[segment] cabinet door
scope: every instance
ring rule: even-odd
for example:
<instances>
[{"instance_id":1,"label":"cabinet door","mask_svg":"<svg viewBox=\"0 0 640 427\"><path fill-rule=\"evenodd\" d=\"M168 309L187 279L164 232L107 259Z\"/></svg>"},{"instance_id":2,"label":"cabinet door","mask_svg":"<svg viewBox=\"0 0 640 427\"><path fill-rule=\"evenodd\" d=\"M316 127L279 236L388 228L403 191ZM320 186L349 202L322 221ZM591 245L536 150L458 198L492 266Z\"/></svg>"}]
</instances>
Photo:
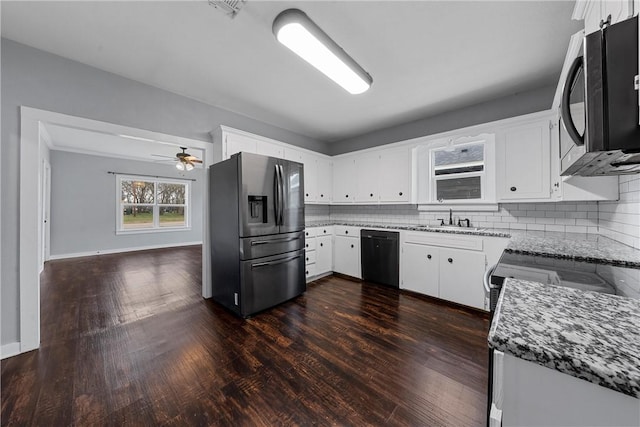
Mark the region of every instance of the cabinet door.
<instances>
[{"instance_id":1,"label":"cabinet door","mask_svg":"<svg viewBox=\"0 0 640 427\"><path fill-rule=\"evenodd\" d=\"M501 134L498 157L498 185L500 189L500 200L537 199L549 199L551 194L550 183L550 134L549 123L547 119L531 124L505 129Z\"/></svg>"},{"instance_id":2,"label":"cabinet door","mask_svg":"<svg viewBox=\"0 0 640 427\"><path fill-rule=\"evenodd\" d=\"M439 292L440 298L461 304L481 309L484 309L484 299L483 276L485 268L485 255L481 252L469 251L456 249L440 248L440 254L439 271L440 283Z\"/></svg>"},{"instance_id":3,"label":"cabinet door","mask_svg":"<svg viewBox=\"0 0 640 427\"><path fill-rule=\"evenodd\" d=\"M305 195L304 197L305 203L316 202L317 198L317 157L311 154L304 153L302 157L302 162L304 165L304 187Z\"/></svg>"},{"instance_id":4,"label":"cabinet door","mask_svg":"<svg viewBox=\"0 0 640 427\"><path fill-rule=\"evenodd\" d=\"M332 201L333 187L333 170L332 163L329 159L319 158L317 160L317 197L316 199L318 203L327 204Z\"/></svg>"},{"instance_id":5,"label":"cabinet door","mask_svg":"<svg viewBox=\"0 0 640 427\"><path fill-rule=\"evenodd\" d=\"M355 200L356 181L355 164L355 160L351 157L346 158L340 158L333 161L333 199L334 203L353 203Z\"/></svg>"},{"instance_id":6,"label":"cabinet door","mask_svg":"<svg viewBox=\"0 0 640 427\"><path fill-rule=\"evenodd\" d=\"M402 265L401 269L402 275L401 287L405 289L439 298L439 249L430 246L405 243L402 247Z\"/></svg>"},{"instance_id":7,"label":"cabinet door","mask_svg":"<svg viewBox=\"0 0 640 427\"><path fill-rule=\"evenodd\" d=\"M411 164L410 152L408 148L384 150L380 155L379 172L380 177L379 184L380 202L393 203L410 202Z\"/></svg>"},{"instance_id":8,"label":"cabinet door","mask_svg":"<svg viewBox=\"0 0 640 427\"><path fill-rule=\"evenodd\" d=\"M333 263L335 272L358 278L361 278L360 253L360 249L359 238L339 236L334 236L334 244Z\"/></svg>"},{"instance_id":9,"label":"cabinet door","mask_svg":"<svg viewBox=\"0 0 640 427\"><path fill-rule=\"evenodd\" d=\"M227 134L225 138L226 148L223 160L230 158L234 154L240 152L257 153L257 140L243 135L231 134Z\"/></svg>"},{"instance_id":10,"label":"cabinet door","mask_svg":"<svg viewBox=\"0 0 640 427\"><path fill-rule=\"evenodd\" d=\"M282 146L268 142L264 141L257 141L257 154L274 157L279 158L284 158L284 150Z\"/></svg>"},{"instance_id":11,"label":"cabinet door","mask_svg":"<svg viewBox=\"0 0 640 427\"><path fill-rule=\"evenodd\" d=\"M332 235L323 235L317 237L316 248L316 274L322 274L327 273L333 270L332 260L333 256L333 252Z\"/></svg>"},{"instance_id":12,"label":"cabinet door","mask_svg":"<svg viewBox=\"0 0 640 427\"><path fill-rule=\"evenodd\" d=\"M356 168L357 183L356 202L365 204L368 203L378 203L379 199L378 184L378 179L380 175L379 160L379 154L372 154L356 158L355 164Z\"/></svg>"}]
</instances>

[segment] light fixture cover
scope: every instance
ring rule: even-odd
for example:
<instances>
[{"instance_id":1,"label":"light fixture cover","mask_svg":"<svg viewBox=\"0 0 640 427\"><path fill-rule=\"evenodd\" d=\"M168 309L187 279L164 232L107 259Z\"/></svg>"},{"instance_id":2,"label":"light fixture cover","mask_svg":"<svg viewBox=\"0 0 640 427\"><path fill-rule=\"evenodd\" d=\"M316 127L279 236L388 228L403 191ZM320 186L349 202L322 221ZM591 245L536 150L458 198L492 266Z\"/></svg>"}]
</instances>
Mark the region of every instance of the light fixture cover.
<instances>
[{"instance_id":1,"label":"light fixture cover","mask_svg":"<svg viewBox=\"0 0 640 427\"><path fill-rule=\"evenodd\" d=\"M186 168L185 167L182 161L178 160L176 163L175 168L181 171L182 171Z\"/></svg>"},{"instance_id":2,"label":"light fixture cover","mask_svg":"<svg viewBox=\"0 0 640 427\"><path fill-rule=\"evenodd\" d=\"M190 171L194 169L194 165L190 163L185 163L185 167L187 171Z\"/></svg>"},{"instance_id":3,"label":"light fixture cover","mask_svg":"<svg viewBox=\"0 0 640 427\"><path fill-rule=\"evenodd\" d=\"M373 81L370 75L337 44L303 12L297 9L289 9L282 12L275 18L272 29L278 41L283 44L352 94L359 94L368 90Z\"/></svg>"}]
</instances>

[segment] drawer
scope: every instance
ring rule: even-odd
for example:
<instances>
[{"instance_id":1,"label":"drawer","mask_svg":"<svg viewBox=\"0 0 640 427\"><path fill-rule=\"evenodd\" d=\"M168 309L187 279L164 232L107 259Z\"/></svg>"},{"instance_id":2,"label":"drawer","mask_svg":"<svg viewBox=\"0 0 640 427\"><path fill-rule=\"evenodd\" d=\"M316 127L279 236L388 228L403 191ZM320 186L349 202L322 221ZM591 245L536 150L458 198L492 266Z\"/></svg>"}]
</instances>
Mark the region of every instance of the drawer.
<instances>
[{"instance_id":1,"label":"drawer","mask_svg":"<svg viewBox=\"0 0 640 427\"><path fill-rule=\"evenodd\" d=\"M315 251L316 247L316 238L314 237L309 237L311 238L306 238L305 243L305 250L308 251Z\"/></svg>"},{"instance_id":2,"label":"drawer","mask_svg":"<svg viewBox=\"0 0 640 427\"><path fill-rule=\"evenodd\" d=\"M316 265L315 263L313 264L309 264L305 266L305 270L306 278L308 278L312 277L316 275Z\"/></svg>"},{"instance_id":3,"label":"drawer","mask_svg":"<svg viewBox=\"0 0 640 427\"><path fill-rule=\"evenodd\" d=\"M308 251L306 252L305 253L305 263L307 264L311 264L316 262L316 251Z\"/></svg>"},{"instance_id":4,"label":"drawer","mask_svg":"<svg viewBox=\"0 0 640 427\"><path fill-rule=\"evenodd\" d=\"M318 229L317 227L312 227L310 228L306 228L305 231L305 237L307 238L314 237L317 235Z\"/></svg>"},{"instance_id":5,"label":"drawer","mask_svg":"<svg viewBox=\"0 0 640 427\"><path fill-rule=\"evenodd\" d=\"M360 227L335 225L334 228L334 234L337 236L344 236L358 238L360 237Z\"/></svg>"},{"instance_id":6,"label":"drawer","mask_svg":"<svg viewBox=\"0 0 640 427\"><path fill-rule=\"evenodd\" d=\"M429 245L435 246L482 251L483 249L483 238L480 236L458 235L451 233L423 232L406 232L404 242L409 243Z\"/></svg>"},{"instance_id":7,"label":"drawer","mask_svg":"<svg viewBox=\"0 0 640 427\"><path fill-rule=\"evenodd\" d=\"M334 232L334 227L332 226L327 226L323 227L318 227L316 228L317 232L316 236L328 235L332 235Z\"/></svg>"}]
</instances>

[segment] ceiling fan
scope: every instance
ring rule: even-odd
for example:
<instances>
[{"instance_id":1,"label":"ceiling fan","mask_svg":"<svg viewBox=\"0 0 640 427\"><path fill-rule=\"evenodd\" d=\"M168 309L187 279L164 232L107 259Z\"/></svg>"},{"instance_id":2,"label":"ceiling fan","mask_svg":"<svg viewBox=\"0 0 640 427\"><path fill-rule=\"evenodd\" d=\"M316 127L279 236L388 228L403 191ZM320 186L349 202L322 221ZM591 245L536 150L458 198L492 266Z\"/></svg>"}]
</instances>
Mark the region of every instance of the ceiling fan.
<instances>
[{"instance_id":1,"label":"ceiling fan","mask_svg":"<svg viewBox=\"0 0 640 427\"><path fill-rule=\"evenodd\" d=\"M180 148L183 151L176 153L175 157L168 156L155 154L152 154L152 156L159 157L164 157L172 160L168 161L176 161L175 166L178 170L183 171L190 171L194 169L196 163L202 163L202 161L196 157L186 152L187 148L185 147L180 147Z\"/></svg>"}]
</instances>

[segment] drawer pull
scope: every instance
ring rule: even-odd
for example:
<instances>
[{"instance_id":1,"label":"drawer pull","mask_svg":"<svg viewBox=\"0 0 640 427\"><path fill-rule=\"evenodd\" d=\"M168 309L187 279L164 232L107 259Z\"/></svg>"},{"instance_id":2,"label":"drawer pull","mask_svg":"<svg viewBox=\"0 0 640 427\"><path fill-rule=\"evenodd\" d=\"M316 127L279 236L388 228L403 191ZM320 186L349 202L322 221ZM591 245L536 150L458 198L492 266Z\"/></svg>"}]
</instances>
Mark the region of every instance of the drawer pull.
<instances>
[{"instance_id":1,"label":"drawer pull","mask_svg":"<svg viewBox=\"0 0 640 427\"><path fill-rule=\"evenodd\" d=\"M355 245L351 244L351 248L354 248L354 246Z\"/></svg>"},{"instance_id":2,"label":"drawer pull","mask_svg":"<svg viewBox=\"0 0 640 427\"><path fill-rule=\"evenodd\" d=\"M370 197L373 197L373 193L370 193Z\"/></svg>"},{"instance_id":3,"label":"drawer pull","mask_svg":"<svg viewBox=\"0 0 640 427\"><path fill-rule=\"evenodd\" d=\"M403 194L403 192L399 192L399 196L402 196Z\"/></svg>"},{"instance_id":4,"label":"drawer pull","mask_svg":"<svg viewBox=\"0 0 640 427\"><path fill-rule=\"evenodd\" d=\"M510 191L514 192L518 189L514 186L510 188Z\"/></svg>"},{"instance_id":5,"label":"drawer pull","mask_svg":"<svg viewBox=\"0 0 640 427\"><path fill-rule=\"evenodd\" d=\"M323 243L320 243L320 246L323 247Z\"/></svg>"},{"instance_id":6,"label":"drawer pull","mask_svg":"<svg viewBox=\"0 0 640 427\"><path fill-rule=\"evenodd\" d=\"M453 259L452 258L448 258L448 262L451 263L453 263Z\"/></svg>"},{"instance_id":7,"label":"drawer pull","mask_svg":"<svg viewBox=\"0 0 640 427\"><path fill-rule=\"evenodd\" d=\"M348 234L348 230L345 230L345 234Z\"/></svg>"},{"instance_id":8,"label":"drawer pull","mask_svg":"<svg viewBox=\"0 0 640 427\"><path fill-rule=\"evenodd\" d=\"M432 255L428 254L427 257L427 259L431 259L432 257Z\"/></svg>"}]
</instances>

